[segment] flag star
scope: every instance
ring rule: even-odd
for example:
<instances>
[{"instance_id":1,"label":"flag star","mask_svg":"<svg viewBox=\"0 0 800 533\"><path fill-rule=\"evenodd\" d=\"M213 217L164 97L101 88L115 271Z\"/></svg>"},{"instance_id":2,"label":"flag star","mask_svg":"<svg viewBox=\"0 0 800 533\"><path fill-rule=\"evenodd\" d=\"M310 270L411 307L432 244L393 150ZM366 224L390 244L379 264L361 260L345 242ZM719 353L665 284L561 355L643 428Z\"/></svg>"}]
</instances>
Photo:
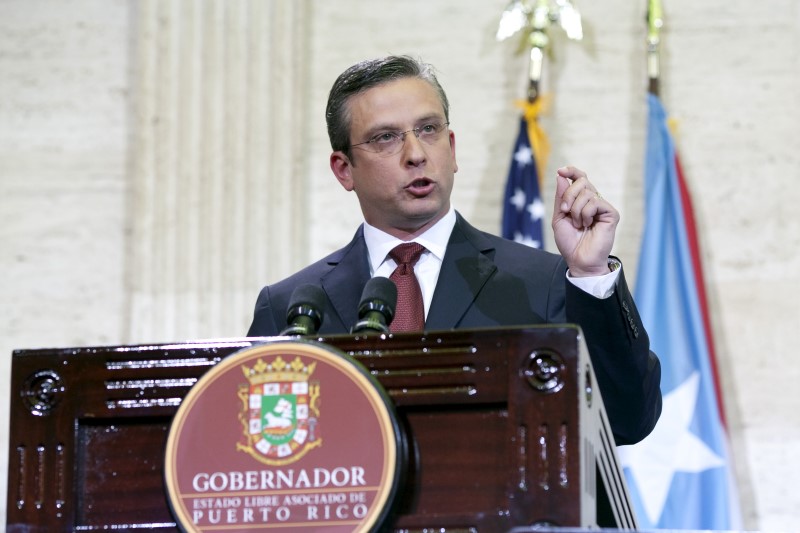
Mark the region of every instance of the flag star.
<instances>
[{"instance_id":1,"label":"flag star","mask_svg":"<svg viewBox=\"0 0 800 533\"><path fill-rule=\"evenodd\" d=\"M653 524L657 523L662 513L673 477L676 472L698 473L708 469L724 466L724 460L712 450L699 438L690 432L690 426L696 406L700 379L699 373L695 371L681 384L672 391L664 396L662 415L654 430L646 439L634 446L627 446L619 448L619 454L623 467L628 469L639 490L648 519Z\"/></svg>"},{"instance_id":2,"label":"flag star","mask_svg":"<svg viewBox=\"0 0 800 533\"><path fill-rule=\"evenodd\" d=\"M532 221L536 221L540 220L544 217L545 211L543 204L539 198L535 198L533 202L526 208L529 213Z\"/></svg>"},{"instance_id":3,"label":"flag star","mask_svg":"<svg viewBox=\"0 0 800 533\"><path fill-rule=\"evenodd\" d=\"M519 165L524 167L529 164L533 161L533 156L531 147L522 145L517 151L514 155L515 160Z\"/></svg>"},{"instance_id":4,"label":"flag star","mask_svg":"<svg viewBox=\"0 0 800 533\"><path fill-rule=\"evenodd\" d=\"M533 239L529 235L524 235L520 232L516 232L514 236L514 241L525 245L534 248L540 248L541 246L540 241Z\"/></svg>"},{"instance_id":5,"label":"flag star","mask_svg":"<svg viewBox=\"0 0 800 533\"><path fill-rule=\"evenodd\" d=\"M518 188L514 191L514 195L508 201L517 208L517 211L521 211L525 207L526 201L526 196L523 190Z\"/></svg>"}]
</instances>

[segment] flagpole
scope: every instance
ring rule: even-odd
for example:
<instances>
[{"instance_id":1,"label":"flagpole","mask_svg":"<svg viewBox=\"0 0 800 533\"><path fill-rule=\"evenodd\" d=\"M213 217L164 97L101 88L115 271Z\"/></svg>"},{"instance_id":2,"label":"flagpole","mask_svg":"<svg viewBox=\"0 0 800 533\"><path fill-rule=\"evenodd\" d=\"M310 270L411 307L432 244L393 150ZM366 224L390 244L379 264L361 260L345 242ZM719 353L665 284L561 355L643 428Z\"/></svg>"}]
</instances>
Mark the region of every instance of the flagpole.
<instances>
[{"instance_id":1,"label":"flagpole","mask_svg":"<svg viewBox=\"0 0 800 533\"><path fill-rule=\"evenodd\" d=\"M663 25L663 14L660 0L648 0L647 21L648 25L647 46L647 66L649 83L648 84L648 92L659 97L660 87L660 59L659 55L660 43L660 31Z\"/></svg>"},{"instance_id":2,"label":"flagpole","mask_svg":"<svg viewBox=\"0 0 800 533\"><path fill-rule=\"evenodd\" d=\"M550 8L547 0L539 0L534 8L530 21L531 26L529 40L531 46L529 60L529 76L528 101L531 105L538 99L540 92L540 85L544 62L544 57L545 51L549 43L549 38L546 32L550 24Z\"/></svg>"},{"instance_id":3,"label":"flagpole","mask_svg":"<svg viewBox=\"0 0 800 533\"><path fill-rule=\"evenodd\" d=\"M528 90L528 102L531 104L535 103L539 95L539 88L541 77L544 56L543 49L534 45L530 51L529 85Z\"/></svg>"}]
</instances>

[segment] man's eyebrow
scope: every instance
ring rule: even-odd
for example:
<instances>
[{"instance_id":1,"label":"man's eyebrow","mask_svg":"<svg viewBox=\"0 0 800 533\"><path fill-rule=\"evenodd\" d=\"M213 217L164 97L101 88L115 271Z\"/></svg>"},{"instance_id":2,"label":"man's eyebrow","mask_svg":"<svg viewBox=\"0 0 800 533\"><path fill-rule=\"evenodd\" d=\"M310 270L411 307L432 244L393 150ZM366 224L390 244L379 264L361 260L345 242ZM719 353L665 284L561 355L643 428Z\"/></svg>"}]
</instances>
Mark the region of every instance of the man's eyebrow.
<instances>
[{"instance_id":1,"label":"man's eyebrow","mask_svg":"<svg viewBox=\"0 0 800 533\"><path fill-rule=\"evenodd\" d=\"M371 138L375 135L379 133L391 131L400 131L400 127L387 123L378 124L368 129L365 133L365 138Z\"/></svg>"},{"instance_id":2,"label":"man's eyebrow","mask_svg":"<svg viewBox=\"0 0 800 533\"><path fill-rule=\"evenodd\" d=\"M404 131L418 127L423 124L429 123L433 121L446 122L445 118L440 113L430 113L419 118L414 122L414 126L411 128L404 127L391 123L378 124L368 129L365 133L366 138L369 139L382 132L397 132Z\"/></svg>"},{"instance_id":3,"label":"man's eyebrow","mask_svg":"<svg viewBox=\"0 0 800 533\"><path fill-rule=\"evenodd\" d=\"M438 113L433 113L424 116L417 120L416 124L429 123L433 121L437 121L446 122L445 117Z\"/></svg>"}]
</instances>

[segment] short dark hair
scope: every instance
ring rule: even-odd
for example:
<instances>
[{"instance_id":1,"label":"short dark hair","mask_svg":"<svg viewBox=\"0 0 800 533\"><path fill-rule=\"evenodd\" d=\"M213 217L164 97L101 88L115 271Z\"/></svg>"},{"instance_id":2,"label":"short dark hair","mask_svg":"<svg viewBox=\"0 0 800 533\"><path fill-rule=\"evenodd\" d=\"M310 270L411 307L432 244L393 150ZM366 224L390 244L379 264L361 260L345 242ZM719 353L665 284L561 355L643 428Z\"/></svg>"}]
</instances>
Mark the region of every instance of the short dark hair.
<instances>
[{"instance_id":1,"label":"short dark hair","mask_svg":"<svg viewBox=\"0 0 800 533\"><path fill-rule=\"evenodd\" d=\"M408 77L416 77L431 84L437 92L442 104L446 121L449 121L449 103L445 92L437 80L433 66L411 57L405 56L391 56L359 62L343 72L334 83L329 94L326 110L326 122L331 146L334 151L342 151L351 159L350 130L351 120L347 106L348 99L352 96L384 83Z\"/></svg>"}]
</instances>

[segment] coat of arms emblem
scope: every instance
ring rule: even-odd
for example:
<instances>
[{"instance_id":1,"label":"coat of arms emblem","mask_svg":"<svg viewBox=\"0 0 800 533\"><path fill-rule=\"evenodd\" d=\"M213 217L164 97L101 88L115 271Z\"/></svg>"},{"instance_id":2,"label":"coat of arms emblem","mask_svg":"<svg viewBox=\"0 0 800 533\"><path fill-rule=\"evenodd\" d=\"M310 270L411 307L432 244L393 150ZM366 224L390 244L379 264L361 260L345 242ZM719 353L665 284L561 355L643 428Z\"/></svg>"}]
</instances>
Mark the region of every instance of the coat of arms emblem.
<instances>
[{"instance_id":1,"label":"coat of arms emblem","mask_svg":"<svg viewBox=\"0 0 800 533\"><path fill-rule=\"evenodd\" d=\"M319 435L319 402L320 388L318 383L309 380L317 363L306 364L298 356L289 364L279 355L269 363L259 359L253 367L241 366L249 384L240 387L238 393L243 405L239 417L243 427L244 442L237 443L237 449L246 452L264 464L273 465L283 465L295 462L313 448L321 445L322 441Z\"/></svg>"}]
</instances>

